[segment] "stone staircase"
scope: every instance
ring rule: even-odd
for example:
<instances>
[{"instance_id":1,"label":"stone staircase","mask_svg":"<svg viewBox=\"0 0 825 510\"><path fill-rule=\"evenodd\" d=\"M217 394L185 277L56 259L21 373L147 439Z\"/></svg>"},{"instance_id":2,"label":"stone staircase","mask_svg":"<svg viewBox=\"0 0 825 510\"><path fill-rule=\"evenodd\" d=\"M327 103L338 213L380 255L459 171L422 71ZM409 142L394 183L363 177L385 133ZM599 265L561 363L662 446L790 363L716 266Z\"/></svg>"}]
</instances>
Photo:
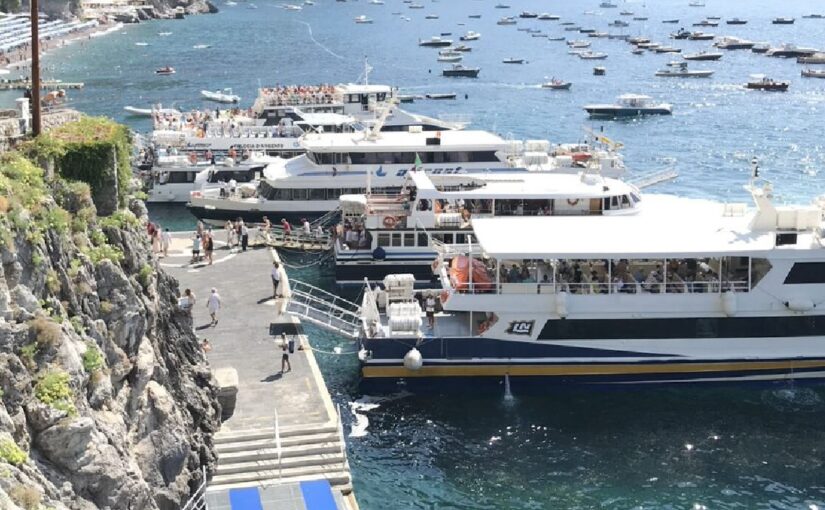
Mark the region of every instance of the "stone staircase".
<instances>
[{"instance_id":1,"label":"stone staircase","mask_svg":"<svg viewBox=\"0 0 825 510\"><path fill-rule=\"evenodd\" d=\"M215 445L218 456L218 465L209 485L209 491L264 485L272 483L294 482L326 478L332 487L346 494L352 491L352 479L337 423L331 422L325 424L280 427L281 449L281 460L279 465L274 428L221 432L215 436Z\"/></svg>"}]
</instances>

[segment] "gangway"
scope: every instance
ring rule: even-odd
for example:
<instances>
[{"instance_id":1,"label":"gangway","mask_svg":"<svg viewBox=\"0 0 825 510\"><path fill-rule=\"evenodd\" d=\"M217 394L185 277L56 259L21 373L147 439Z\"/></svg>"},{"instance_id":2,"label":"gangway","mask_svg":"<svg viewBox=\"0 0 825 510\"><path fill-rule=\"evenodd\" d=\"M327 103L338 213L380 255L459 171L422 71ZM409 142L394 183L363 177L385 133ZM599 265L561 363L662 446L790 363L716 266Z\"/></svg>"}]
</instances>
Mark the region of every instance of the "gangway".
<instances>
[{"instance_id":1,"label":"gangway","mask_svg":"<svg viewBox=\"0 0 825 510\"><path fill-rule=\"evenodd\" d=\"M344 299L324 290L298 280L290 280L291 291L288 299L287 312L327 330L352 338L358 338L361 326L361 307L355 303Z\"/></svg>"},{"instance_id":2,"label":"gangway","mask_svg":"<svg viewBox=\"0 0 825 510\"><path fill-rule=\"evenodd\" d=\"M631 181L631 184L635 185L637 188L641 189L673 180L678 177L678 173L673 168L661 171L644 174Z\"/></svg>"},{"instance_id":3,"label":"gangway","mask_svg":"<svg viewBox=\"0 0 825 510\"><path fill-rule=\"evenodd\" d=\"M334 209L329 211L323 215L316 219L311 222L311 226L314 228L318 226L327 227L337 222L339 218L341 211L340 207Z\"/></svg>"}]
</instances>

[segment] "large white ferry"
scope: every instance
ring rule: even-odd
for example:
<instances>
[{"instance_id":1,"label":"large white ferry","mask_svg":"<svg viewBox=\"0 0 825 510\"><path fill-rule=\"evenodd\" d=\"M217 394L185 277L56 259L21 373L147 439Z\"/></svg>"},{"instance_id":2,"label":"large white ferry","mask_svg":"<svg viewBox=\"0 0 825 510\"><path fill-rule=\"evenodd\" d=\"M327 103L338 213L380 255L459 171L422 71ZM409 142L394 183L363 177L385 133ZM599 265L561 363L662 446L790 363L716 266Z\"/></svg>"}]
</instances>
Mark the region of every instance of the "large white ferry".
<instances>
[{"instance_id":1,"label":"large white ferry","mask_svg":"<svg viewBox=\"0 0 825 510\"><path fill-rule=\"evenodd\" d=\"M257 222L265 215L277 221L281 217L292 219L317 217L337 208L340 195L365 194L369 175L374 193L395 193L401 190L410 170L417 167L432 175L445 175L474 173L505 174L525 172L548 172L571 173L588 170L610 177L620 176L625 170L622 158L612 146L599 142L553 146L547 141L513 141L485 131L460 130L429 132L410 127L408 131L388 132L371 131L357 134L309 134L302 140L307 153L289 160L281 159L267 166L252 198L227 197L222 198L218 189L206 187L192 193L188 206L191 212L200 219L215 223L239 217ZM597 135L599 140L610 141Z\"/></svg>"},{"instance_id":2,"label":"large white ferry","mask_svg":"<svg viewBox=\"0 0 825 510\"><path fill-rule=\"evenodd\" d=\"M386 290L367 289L360 307L353 311L365 385L388 388L443 388L451 383L468 382L475 390L512 385L513 391L537 383L543 387L552 383L613 384L756 382L823 380L825 371L825 196L809 207L776 207L772 201L772 187L749 185L756 206L647 194L637 214L593 217L520 217L480 219L473 221L475 245L442 245L435 271L442 285L434 327L429 329L414 293L411 275L387 277Z\"/></svg>"},{"instance_id":3,"label":"large white ferry","mask_svg":"<svg viewBox=\"0 0 825 510\"><path fill-rule=\"evenodd\" d=\"M385 194L346 195L341 197L342 222L338 227L334 245L336 283L343 285L363 285L365 277L369 282L381 282L387 275L400 273L413 274L416 285L430 285L436 281L430 264L437 258L432 242L461 245L473 242L473 222L482 218L520 216L620 215L636 213L642 195L636 186L595 174L566 174L544 173L433 175L413 170L399 193Z\"/></svg>"}]
</instances>

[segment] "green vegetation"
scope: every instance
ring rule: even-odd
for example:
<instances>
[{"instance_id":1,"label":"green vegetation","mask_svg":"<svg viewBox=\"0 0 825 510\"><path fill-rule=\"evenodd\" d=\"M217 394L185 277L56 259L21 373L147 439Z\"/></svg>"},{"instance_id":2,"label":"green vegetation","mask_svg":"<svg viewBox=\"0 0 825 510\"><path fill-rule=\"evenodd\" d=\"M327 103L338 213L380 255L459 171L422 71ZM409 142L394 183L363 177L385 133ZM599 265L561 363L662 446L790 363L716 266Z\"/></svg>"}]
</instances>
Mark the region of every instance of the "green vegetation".
<instances>
[{"instance_id":1,"label":"green vegetation","mask_svg":"<svg viewBox=\"0 0 825 510\"><path fill-rule=\"evenodd\" d=\"M27 461L27 454L12 440L8 438L2 438L0 441L0 459L14 466L18 466Z\"/></svg>"},{"instance_id":2,"label":"green vegetation","mask_svg":"<svg viewBox=\"0 0 825 510\"><path fill-rule=\"evenodd\" d=\"M35 367L35 357L39 351L40 346L36 342L32 342L25 345L20 349L20 356L22 360L27 367L31 369Z\"/></svg>"},{"instance_id":3,"label":"green vegetation","mask_svg":"<svg viewBox=\"0 0 825 510\"><path fill-rule=\"evenodd\" d=\"M100 311L104 314L109 314L113 311L114 307L111 302L110 302L106 300L101 300L100 303Z\"/></svg>"},{"instance_id":4,"label":"green vegetation","mask_svg":"<svg viewBox=\"0 0 825 510\"><path fill-rule=\"evenodd\" d=\"M78 413L73 402L74 398L73 392L69 384L70 381L69 374L60 370L54 370L43 375L36 384L34 390L36 398L45 404L49 405L54 408L65 412L72 417Z\"/></svg>"},{"instance_id":5,"label":"green vegetation","mask_svg":"<svg viewBox=\"0 0 825 510\"><path fill-rule=\"evenodd\" d=\"M61 289L61 284L57 272L53 269L50 268L47 272L46 279L46 286L51 293L56 295Z\"/></svg>"},{"instance_id":6,"label":"green vegetation","mask_svg":"<svg viewBox=\"0 0 825 510\"><path fill-rule=\"evenodd\" d=\"M85 329L82 322L81 318L78 316L74 316L69 320L75 332L79 335L85 334Z\"/></svg>"},{"instance_id":7,"label":"green vegetation","mask_svg":"<svg viewBox=\"0 0 825 510\"><path fill-rule=\"evenodd\" d=\"M121 204L125 204L131 173L130 157L131 145L130 133L126 127L104 117L85 117L80 120L64 125L52 131L49 136L60 144L62 152L57 158L59 172L65 178L87 182L93 190L102 184L102 170L111 166L113 154L117 165L119 193Z\"/></svg>"},{"instance_id":8,"label":"green vegetation","mask_svg":"<svg viewBox=\"0 0 825 510\"><path fill-rule=\"evenodd\" d=\"M93 373L103 368L104 362L102 354L95 343L91 342L87 342L87 348L82 357L84 370L88 373Z\"/></svg>"},{"instance_id":9,"label":"green vegetation","mask_svg":"<svg viewBox=\"0 0 825 510\"><path fill-rule=\"evenodd\" d=\"M140 227L140 220L130 211L125 209L117 211L108 217L100 218L98 222L101 227L112 227L120 229L131 227Z\"/></svg>"},{"instance_id":10,"label":"green vegetation","mask_svg":"<svg viewBox=\"0 0 825 510\"><path fill-rule=\"evenodd\" d=\"M79 259L72 259L70 262L70 266L68 272L69 278L76 279L79 275L82 263Z\"/></svg>"},{"instance_id":11,"label":"green vegetation","mask_svg":"<svg viewBox=\"0 0 825 510\"><path fill-rule=\"evenodd\" d=\"M139 281L144 288L147 288L151 282L151 279L154 272L153 268L148 264L144 264L139 272L138 279Z\"/></svg>"}]
</instances>

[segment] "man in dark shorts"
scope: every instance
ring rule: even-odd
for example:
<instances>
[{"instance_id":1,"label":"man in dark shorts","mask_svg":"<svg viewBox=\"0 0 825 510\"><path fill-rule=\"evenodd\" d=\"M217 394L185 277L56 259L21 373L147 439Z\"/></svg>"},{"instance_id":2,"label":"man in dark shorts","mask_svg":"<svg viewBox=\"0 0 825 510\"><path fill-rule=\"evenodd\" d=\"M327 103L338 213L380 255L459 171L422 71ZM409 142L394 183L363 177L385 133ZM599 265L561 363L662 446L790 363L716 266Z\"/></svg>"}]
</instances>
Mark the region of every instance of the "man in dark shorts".
<instances>
[{"instance_id":1,"label":"man in dark shorts","mask_svg":"<svg viewBox=\"0 0 825 510\"><path fill-rule=\"evenodd\" d=\"M291 371L291 365L289 359L289 346L286 338L286 334L282 333L281 337L282 351L282 362L281 373L284 373L286 371ZM285 367L288 367L288 370L285 370Z\"/></svg>"}]
</instances>

